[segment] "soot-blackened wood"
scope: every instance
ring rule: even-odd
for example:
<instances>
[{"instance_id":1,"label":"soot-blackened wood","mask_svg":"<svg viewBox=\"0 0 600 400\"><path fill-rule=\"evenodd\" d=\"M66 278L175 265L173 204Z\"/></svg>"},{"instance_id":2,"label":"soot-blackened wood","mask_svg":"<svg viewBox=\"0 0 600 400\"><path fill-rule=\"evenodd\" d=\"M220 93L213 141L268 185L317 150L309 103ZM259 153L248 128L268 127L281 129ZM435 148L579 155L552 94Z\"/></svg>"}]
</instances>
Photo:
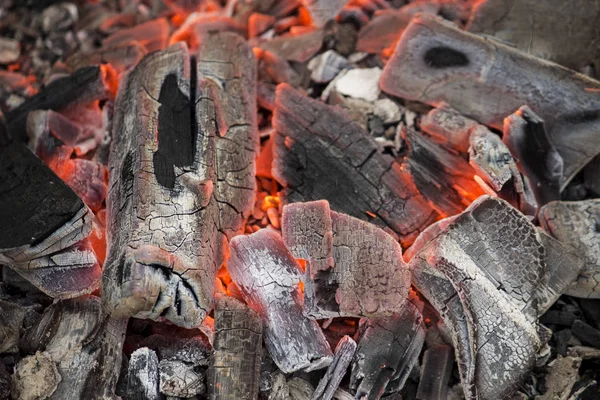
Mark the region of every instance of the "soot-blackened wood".
<instances>
[{"instance_id":1,"label":"soot-blackened wood","mask_svg":"<svg viewBox=\"0 0 600 400\"><path fill-rule=\"evenodd\" d=\"M563 160L550 141L545 128L543 120L539 117L527 106L523 106L516 112L506 118L504 122L503 141L517 161L517 166L528 180L538 206L560 199L560 182L563 170Z\"/></svg>"},{"instance_id":2,"label":"soot-blackened wood","mask_svg":"<svg viewBox=\"0 0 600 400\"><path fill-rule=\"evenodd\" d=\"M100 277L100 267L86 237L91 233L93 215L78 196L57 176L21 143L14 142L0 149L0 224L2 231L0 238L0 262L11 267L41 290L54 298L68 298L91 292L97 289Z\"/></svg>"},{"instance_id":3,"label":"soot-blackened wood","mask_svg":"<svg viewBox=\"0 0 600 400\"><path fill-rule=\"evenodd\" d=\"M344 214L330 211L328 201L322 200L313 202L288 204L284 207L282 224L283 240L294 256L308 261L304 281L304 314L316 319L346 316L365 317L381 317L401 312L410 284L409 272L402 258L402 251L398 242L391 236L372 224Z\"/></svg>"},{"instance_id":4,"label":"soot-blackened wood","mask_svg":"<svg viewBox=\"0 0 600 400\"><path fill-rule=\"evenodd\" d=\"M263 328L261 316L255 311L232 297L220 296L215 299L215 319L213 347L214 352L207 376L208 398L212 400L252 400L258 397L261 360L262 356L262 334Z\"/></svg>"},{"instance_id":5,"label":"soot-blackened wood","mask_svg":"<svg viewBox=\"0 0 600 400\"><path fill-rule=\"evenodd\" d=\"M448 392L448 385L451 374L454 361L454 353L452 347L447 345L429 347L424 353L422 368L416 398L420 400L446 400Z\"/></svg>"},{"instance_id":6,"label":"soot-blackened wood","mask_svg":"<svg viewBox=\"0 0 600 400\"><path fill-rule=\"evenodd\" d=\"M376 143L365 130L355 123L341 110L305 96L287 85L282 84L277 87L276 105L272 124L276 128L274 155L273 174L286 188L283 193L285 201L289 203L325 199L329 201L331 209L374 223L381 227L389 227L400 236L404 245L413 241L418 232L437 219L437 214L418 191L408 172L390 157L381 153ZM374 214L376 218L370 217L367 212Z\"/></svg>"},{"instance_id":7,"label":"soot-blackened wood","mask_svg":"<svg viewBox=\"0 0 600 400\"><path fill-rule=\"evenodd\" d=\"M88 103L97 100L107 99L110 95L110 80L114 79L109 69L98 66L91 66L78 69L72 75L54 80L43 88L39 93L27 100L18 107L6 114L9 129L14 139L27 142L26 126L27 116L29 112L39 109L49 109L60 111L71 105Z\"/></svg>"},{"instance_id":8,"label":"soot-blackened wood","mask_svg":"<svg viewBox=\"0 0 600 400\"><path fill-rule=\"evenodd\" d=\"M357 346L356 342L350 336L344 336L338 343L334 352L334 357L332 363L328 368L325 374L321 379L311 398L313 400L331 400L333 397L340 383L344 377L351 362L354 356Z\"/></svg>"},{"instance_id":9,"label":"soot-blackened wood","mask_svg":"<svg viewBox=\"0 0 600 400\"><path fill-rule=\"evenodd\" d=\"M491 36L515 46L523 51L542 58L547 59L576 70L580 70L597 60L600 54L597 44L600 40L600 34L594 27L600 17L600 5L593 2L582 1L571 3L557 3L552 0L486 0L477 3L473 9L468 23L467 30L474 33Z\"/></svg>"},{"instance_id":10,"label":"soot-blackened wood","mask_svg":"<svg viewBox=\"0 0 600 400\"><path fill-rule=\"evenodd\" d=\"M546 284L544 249L535 227L519 212L503 201L496 198L482 197L476 201L415 255L409 264L413 273L413 283L438 311L451 331L464 392L468 399L505 398L513 393L534 365L537 351L542 346L538 335L537 316L539 311L537 304L537 284Z\"/></svg>"},{"instance_id":11,"label":"soot-blackened wood","mask_svg":"<svg viewBox=\"0 0 600 400\"><path fill-rule=\"evenodd\" d=\"M346 4L349 0L302 0L301 2L310 14L312 24L318 27L323 27L328 21L333 20Z\"/></svg>"},{"instance_id":12,"label":"soot-blackened wood","mask_svg":"<svg viewBox=\"0 0 600 400\"><path fill-rule=\"evenodd\" d=\"M216 272L225 259L228 238L242 230L243 222L254 206L254 159L257 146L256 109L256 71L253 53L240 36L225 33L212 36L200 45L194 66L184 44L176 44L163 51L150 54L129 74L121 86L116 106L114 141L109 163L111 170L108 201L108 228L109 252L103 277L103 299L107 308L116 315L126 315L155 319L164 317L181 326L192 327L201 323L211 306Z\"/></svg>"},{"instance_id":13,"label":"soot-blackened wood","mask_svg":"<svg viewBox=\"0 0 600 400\"><path fill-rule=\"evenodd\" d=\"M309 371L325 367L331 363L332 352L317 322L302 315L300 282L301 278L300 267L286 247L281 238L275 231L263 229L249 236L237 236L231 242L231 258L228 262L228 268L234 281L241 290L246 302L261 315L265 328L265 342L271 356L279 368L285 373L291 373L303 369Z\"/></svg>"},{"instance_id":14,"label":"soot-blackened wood","mask_svg":"<svg viewBox=\"0 0 600 400\"><path fill-rule=\"evenodd\" d=\"M501 129L504 118L526 104L545 121L550 139L564 160L564 169L561 183L562 187L590 160L600 152L600 97L585 88L600 88L599 82L553 63L533 57L512 47L462 31L456 26L437 17L422 14L414 18L403 34L393 55L387 64L380 81L381 88L388 93L408 99L434 104L444 101L460 112L482 123Z\"/></svg>"},{"instance_id":15,"label":"soot-blackened wood","mask_svg":"<svg viewBox=\"0 0 600 400\"><path fill-rule=\"evenodd\" d=\"M573 286L567 290L566 294L579 297L600 298L600 199L592 199L583 201L571 202L557 201L549 203L540 209L538 216L541 226L551 235L563 243L573 248L584 260L584 267Z\"/></svg>"},{"instance_id":16,"label":"soot-blackened wood","mask_svg":"<svg viewBox=\"0 0 600 400\"><path fill-rule=\"evenodd\" d=\"M127 400L159 400L163 397L159 391L159 362L157 354L153 350L143 347L133 352L130 357L127 375L126 393L123 397Z\"/></svg>"},{"instance_id":17,"label":"soot-blackened wood","mask_svg":"<svg viewBox=\"0 0 600 400\"><path fill-rule=\"evenodd\" d=\"M117 382L121 365L122 350L127 322L124 318L116 319L106 314L102 309L100 299L93 296L86 296L75 299L58 301L46 309L40 321L27 332L21 341L21 349L27 354L41 353L48 356L56 366L60 379L56 390L48 399L101 399L114 398L114 392ZM24 376L20 384L28 386L36 383Z\"/></svg>"},{"instance_id":18,"label":"soot-blackened wood","mask_svg":"<svg viewBox=\"0 0 600 400\"><path fill-rule=\"evenodd\" d=\"M433 139L459 152L466 154L470 145L469 140L472 130L480 126L477 122L464 116L457 111L449 107L446 103L442 103L422 117L420 125L421 129L431 135Z\"/></svg>"},{"instance_id":19,"label":"soot-blackened wood","mask_svg":"<svg viewBox=\"0 0 600 400\"><path fill-rule=\"evenodd\" d=\"M401 388L404 384L410 372L417 361L425 338L425 328L421 312L410 302L405 302L401 312L392 316L378 319L361 319L357 342L358 346L352 364L350 387L356 391L356 398L366 398L376 400L382 396L388 383L392 381L398 381L396 387Z\"/></svg>"}]
</instances>

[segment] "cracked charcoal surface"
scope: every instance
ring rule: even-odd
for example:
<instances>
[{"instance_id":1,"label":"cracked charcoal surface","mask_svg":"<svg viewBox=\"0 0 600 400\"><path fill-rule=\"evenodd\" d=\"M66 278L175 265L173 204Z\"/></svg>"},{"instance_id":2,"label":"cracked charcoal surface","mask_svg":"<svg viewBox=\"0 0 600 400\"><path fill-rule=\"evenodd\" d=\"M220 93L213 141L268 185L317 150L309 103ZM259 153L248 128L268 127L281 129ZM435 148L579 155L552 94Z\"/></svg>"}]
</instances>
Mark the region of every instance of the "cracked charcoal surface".
<instances>
[{"instance_id":1,"label":"cracked charcoal surface","mask_svg":"<svg viewBox=\"0 0 600 400\"><path fill-rule=\"evenodd\" d=\"M389 227L401 237L403 244L411 243L419 232L436 219L437 214L420 194L406 171L389 156L379 153L377 145L362 128L351 121L343 111L307 97L284 83L277 87L276 107L274 113L273 124L276 130L274 153L273 175L286 187L283 194L286 202L290 203L324 199L328 200L332 210L371 222L381 227ZM373 219L367 215L367 210L378 217Z\"/></svg>"},{"instance_id":2,"label":"cracked charcoal surface","mask_svg":"<svg viewBox=\"0 0 600 400\"><path fill-rule=\"evenodd\" d=\"M414 18L403 34L381 77L380 86L386 92L406 99L422 101L434 105L444 101L466 116L498 129L502 128L504 118L526 104L545 121L550 140L564 160L564 169L561 181L562 187L600 151L599 124L600 97L581 88L600 88L600 82L557 65L531 56L512 47L462 31L453 24L433 16L422 14ZM447 61L451 66L443 67L444 63L429 65L427 53L441 46L462 54L469 60L468 64Z\"/></svg>"},{"instance_id":3,"label":"cracked charcoal surface","mask_svg":"<svg viewBox=\"0 0 600 400\"><path fill-rule=\"evenodd\" d=\"M130 357L127 375L127 382L125 399L130 400L159 400L161 396L159 392L159 362L158 357L154 351L144 347L133 352Z\"/></svg>"},{"instance_id":4,"label":"cracked charcoal surface","mask_svg":"<svg viewBox=\"0 0 600 400\"><path fill-rule=\"evenodd\" d=\"M251 211L255 198L254 161L257 145L257 135L255 114L256 68L252 51L238 35L226 33L212 36L200 45L195 59L191 58L185 45L180 43L147 56L128 76L121 86L116 106L115 139L109 163L111 169L108 202L109 250L103 280L103 301L113 314L155 319L163 317L180 326L189 327L197 326L204 318L212 303L214 278L226 255L228 238L241 231L245 219Z\"/></svg>"},{"instance_id":5,"label":"cracked charcoal surface","mask_svg":"<svg viewBox=\"0 0 600 400\"><path fill-rule=\"evenodd\" d=\"M566 294L579 297L600 298L600 198L575 202L554 201L549 203L540 209L539 214L540 223L547 232L563 243L573 248L585 261L583 270L572 287L567 290Z\"/></svg>"},{"instance_id":6,"label":"cracked charcoal surface","mask_svg":"<svg viewBox=\"0 0 600 400\"><path fill-rule=\"evenodd\" d=\"M231 258L228 263L228 269L234 281L241 290L245 301L263 317L265 343L270 355L281 370L285 373L291 373L303 369L308 371L325 367L331 363L332 353L323 333L316 321L309 319L302 314L300 291L298 286L301 281L301 273L299 266L285 246L279 235L271 230L263 229L249 236L236 236L231 243Z\"/></svg>"}]
</instances>

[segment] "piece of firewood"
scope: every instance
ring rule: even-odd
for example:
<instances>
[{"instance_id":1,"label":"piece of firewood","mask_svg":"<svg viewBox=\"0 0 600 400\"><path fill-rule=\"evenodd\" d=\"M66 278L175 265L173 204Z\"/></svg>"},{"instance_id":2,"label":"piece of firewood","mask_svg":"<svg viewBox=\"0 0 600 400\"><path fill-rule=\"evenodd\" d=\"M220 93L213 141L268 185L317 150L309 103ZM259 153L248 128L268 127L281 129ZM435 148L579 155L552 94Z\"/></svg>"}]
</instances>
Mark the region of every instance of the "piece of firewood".
<instances>
[{"instance_id":1,"label":"piece of firewood","mask_svg":"<svg viewBox=\"0 0 600 400\"><path fill-rule=\"evenodd\" d=\"M600 152L600 96L586 89L600 88L599 82L553 63L533 57L514 48L461 30L453 24L436 17L423 14L414 18L403 34L393 55L387 64L380 82L381 88L392 95L436 105L441 102L448 102L451 107L480 122L498 129L502 128L504 118L513 113L521 106L527 105L545 121L550 140L564 160L564 168L561 184L563 188L578 171Z\"/></svg>"},{"instance_id":2,"label":"piece of firewood","mask_svg":"<svg viewBox=\"0 0 600 400\"><path fill-rule=\"evenodd\" d=\"M425 338L425 328L421 311L410 302L405 302L403 309L399 313L389 317L374 319L361 319L357 342L358 346L352 364L350 387L356 391L356 398L379 399L391 381L397 381L397 387L402 388L410 372L417 361Z\"/></svg>"},{"instance_id":3,"label":"piece of firewood","mask_svg":"<svg viewBox=\"0 0 600 400\"><path fill-rule=\"evenodd\" d=\"M407 171L391 157L381 153L375 141L358 125L352 122L342 110L327 105L303 95L286 84L277 86L276 105L273 117L273 125L276 130L274 151L273 174L286 188L283 192L284 200L289 203L325 199L329 201L331 209L371 222L381 227L388 227L398 234L405 245L413 241L418 232L437 219L437 214L418 191Z\"/></svg>"},{"instance_id":4,"label":"piece of firewood","mask_svg":"<svg viewBox=\"0 0 600 400\"><path fill-rule=\"evenodd\" d=\"M347 215L331 211L326 200L290 204L283 207L282 228L284 242L294 256L308 261L304 278L304 314L315 319L349 316L362 317L381 317L400 312L404 306L410 284L409 272L402 258L402 251L398 242L391 236L372 224Z\"/></svg>"},{"instance_id":5,"label":"piece of firewood","mask_svg":"<svg viewBox=\"0 0 600 400\"><path fill-rule=\"evenodd\" d=\"M214 352L207 375L208 398L212 400L252 400L258 397L260 369L262 354L262 319L257 312L232 297L220 296L215 299L215 330L213 344Z\"/></svg>"},{"instance_id":6,"label":"piece of firewood","mask_svg":"<svg viewBox=\"0 0 600 400\"><path fill-rule=\"evenodd\" d=\"M344 336L338 343L334 352L334 357L332 363L328 368L325 374L321 379L311 398L313 400L331 400L333 397L340 383L344 377L351 362L354 356L357 346L356 342L350 336Z\"/></svg>"},{"instance_id":7,"label":"piece of firewood","mask_svg":"<svg viewBox=\"0 0 600 400\"><path fill-rule=\"evenodd\" d=\"M241 37L228 33L222 33L202 42L193 64L185 44L179 43L159 52L149 54L127 77L121 85L117 101L113 145L109 163L111 171L107 204L107 218L109 250L102 283L104 304L112 314L155 319L164 317L177 324L188 328L199 325L212 305L213 288L217 270L225 260L228 238L242 230L244 220L251 212L255 198L255 152L258 147L255 108L256 74L254 56Z\"/></svg>"},{"instance_id":8,"label":"piece of firewood","mask_svg":"<svg viewBox=\"0 0 600 400\"><path fill-rule=\"evenodd\" d=\"M285 373L291 373L303 369L309 371L326 367L332 362L332 352L317 322L302 315L301 300L301 274L300 267L284 244L280 236L274 230L262 229L249 236L237 236L231 240L231 258L228 263L228 269L234 281L241 291L246 302L261 315L265 328L264 332L265 342L270 355L281 370Z\"/></svg>"},{"instance_id":9,"label":"piece of firewood","mask_svg":"<svg viewBox=\"0 0 600 400\"><path fill-rule=\"evenodd\" d=\"M600 40L600 34L595 26L600 17L600 5L594 2L578 1L567 3L558 3L552 0L487 0L478 2L474 7L467 26L467 30L474 33L491 36L515 46L523 51L542 58L547 59L576 70L580 70L597 60L600 55L600 50L597 45Z\"/></svg>"},{"instance_id":10,"label":"piece of firewood","mask_svg":"<svg viewBox=\"0 0 600 400\"><path fill-rule=\"evenodd\" d=\"M333 20L346 4L349 0L301 0L301 2L305 8L309 11L312 24L318 27L323 27L328 21Z\"/></svg>"},{"instance_id":11,"label":"piece of firewood","mask_svg":"<svg viewBox=\"0 0 600 400\"><path fill-rule=\"evenodd\" d=\"M579 297L600 298L600 228L600 198L574 202L558 201L550 202L540 209L538 216L541 226L551 235L563 243L573 248L584 260L584 267L573 286L567 290L566 294Z\"/></svg>"},{"instance_id":12,"label":"piece of firewood","mask_svg":"<svg viewBox=\"0 0 600 400\"><path fill-rule=\"evenodd\" d=\"M59 376L58 386L48 399L100 399L113 398L121 365L122 349L128 319L115 319L104 313L99 297L87 296L75 299L59 301L47 308L39 322L30 329L21 340L21 348L27 355L39 352L50 359L55 366ZM29 377L23 376L21 381L17 376L17 384L23 387L33 386L37 383Z\"/></svg>"}]
</instances>

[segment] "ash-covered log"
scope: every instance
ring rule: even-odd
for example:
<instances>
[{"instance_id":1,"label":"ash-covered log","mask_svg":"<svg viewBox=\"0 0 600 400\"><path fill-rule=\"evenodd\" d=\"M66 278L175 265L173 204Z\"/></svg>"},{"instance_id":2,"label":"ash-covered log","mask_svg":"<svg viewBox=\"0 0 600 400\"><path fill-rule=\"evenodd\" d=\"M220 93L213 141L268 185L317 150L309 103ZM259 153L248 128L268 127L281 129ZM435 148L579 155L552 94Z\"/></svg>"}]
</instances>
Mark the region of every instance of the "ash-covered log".
<instances>
[{"instance_id":1,"label":"ash-covered log","mask_svg":"<svg viewBox=\"0 0 600 400\"><path fill-rule=\"evenodd\" d=\"M112 150L109 163L110 171L107 224L109 251L102 282L103 302L112 314L155 319L164 317L180 326L191 327L199 325L212 305L213 287L217 271L226 258L228 238L242 230L244 220L251 212L255 197L254 162L257 145L256 111L256 74L254 57L249 46L237 35L223 32L202 42L195 59L190 56L184 43L148 55L127 77L121 85L117 101Z\"/></svg>"},{"instance_id":2,"label":"ash-covered log","mask_svg":"<svg viewBox=\"0 0 600 400\"><path fill-rule=\"evenodd\" d=\"M552 236L575 250L577 254L584 259L584 267L573 286L568 289L565 293L574 296L588 298L600 298L600 199L587 200L574 202L558 201L550 202L540 209L538 216L541 226Z\"/></svg>"},{"instance_id":3,"label":"ash-covered log","mask_svg":"<svg viewBox=\"0 0 600 400\"><path fill-rule=\"evenodd\" d=\"M246 305L231 297L220 296L215 299L215 319L213 347L214 352L207 376L208 398L212 400L252 400L258 397L261 359L262 355L262 338L263 324L262 319L258 313Z\"/></svg>"},{"instance_id":4,"label":"ash-covered log","mask_svg":"<svg viewBox=\"0 0 600 400\"><path fill-rule=\"evenodd\" d=\"M326 200L289 204L283 208L282 232L284 242L295 258L305 259L308 263L304 278L304 314L316 319L346 316L365 317L381 317L400 312L408 294L409 282L409 272L402 258L402 250L398 242L391 236L374 225L347 215L331 211Z\"/></svg>"},{"instance_id":5,"label":"ash-covered log","mask_svg":"<svg viewBox=\"0 0 600 400\"><path fill-rule=\"evenodd\" d=\"M347 369L354 356L357 346L356 342L350 336L344 336L338 343L334 352L334 357L332 362L328 368L325 374L321 379L311 398L313 400L331 400L339 386L347 371Z\"/></svg>"},{"instance_id":6,"label":"ash-covered log","mask_svg":"<svg viewBox=\"0 0 600 400\"><path fill-rule=\"evenodd\" d=\"M600 151L600 97L592 90L600 88L599 82L553 63L533 57L514 48L461 30L453 24L436 17L423 14L414 18L403 34L393 55L387 64L380 81L381 88L390 94L435 105L444 102L469 117L498 129L502 128L504 118L513 113L521 106L527 105L545 121L550 140L564 160L564 169L561 183L562 187Z\"/></svg>"},{"instance_id":7,"label":"ash-covered log","mask_svg":"<svg viewBox=\"0 0 600 400\"><path fill-rule=\"evenodd\" d=\"M332 362L332 352L318 323L303 316L301 305L301 273L299 265L285 246L280 236L274 230L262 229L249 236L237 236L231 240L231 258L228 263L228 269L234 281L240 289L246 302L261 315L265 328L265 342L271 356L283 373L290 373L303 369L309 371L326 367Z\"/></svg>"},{"instance_id":8,"label":"ash-covered log","mask_svg":"<svg viewBox=\"0 0 600 400\"><path fill-rule=\"evenodd\" d=\"M111 317L104 312L99 298L92 296L86 296L75 299L58 301L46 309L40 321L27 332L21 341L21 350L29 355L18 364L17 369L31 362L32 358L41 357L45 358L49 369L55 369L57 376L56 388L38 396L50 399L98 399L113 398L121 365L122 349L128 319ZM36 389L35 368L29 372L15 375L15 384L24 390Z\"/></svg>"},{"instance_id":9,"label":"ash-covered log","mask_svg":"<svg viewBox=\"0 0 600 400\"><path fill-rule=\"evenodd\" d=\"M389 317L374 319L361 319L357 341L358 345L352 364L350 387L356 391L356 398L380 399L389 383L394 382L395 387L402 388L410 372L417 361L425 338L425 328L421 311L410 302L405 302L403 308L400 312Z\"/></svg>"},{"instance_id":10,"label":"ash-covered log","mask_svg":"<svg viewBox=\"0 0 600 400\"><path fill-rule=\"evenodd\" d=\"M419 232L435 221L438 215L417 190L408 172L390 156L381 153L376 143L360 126L356 124L341 110L303 95L286 84L280 84L277 89L273 125L276 130L274 152L273 174L286 188L283 192L284 200L289 203L324 199L328 200L332 210L371 222L380 227L387 227L399 235L404 245L412 242Z\"/></svg>"}]
</instances>

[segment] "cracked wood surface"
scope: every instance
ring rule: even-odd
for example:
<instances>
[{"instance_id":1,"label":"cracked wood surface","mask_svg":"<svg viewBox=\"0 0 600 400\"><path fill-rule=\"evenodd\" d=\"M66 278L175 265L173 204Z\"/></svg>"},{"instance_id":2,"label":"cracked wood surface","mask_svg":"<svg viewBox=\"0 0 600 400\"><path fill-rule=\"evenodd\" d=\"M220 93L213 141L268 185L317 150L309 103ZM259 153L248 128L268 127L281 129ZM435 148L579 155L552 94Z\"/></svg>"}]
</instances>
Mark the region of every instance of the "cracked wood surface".
<instances>
[{"instance_id":1,"label":"cracked wood surface","mask_svg":"<svg viewBox=\"0 0 600 400\"><path fill-rule=\"evenodd\" d=\"M403 309L410 285L408 269L402 258L402 250L398 242L391 236L374 225L347 215L331 211L326 200L289 204L284 207L282 219L282 233L284 242L294 256L308 261L304 279L304 314L316 319L346 316L365 317L380 317L399 312Z\"/></svg>"},{"instance_id":2,"label":"cracked wood surface","mask_svg":"<svg viewBox=\"0 0 600 400\"><path fill-rule=\"evenodd\" d=\"M252 400L257 398L259 389L260 368L262 359L262 334L263 330L262 319L258 313L243 303L231 297L220 296L215 299L215 321L213 347L214 352L207 375L208 398L212 400Z\"/></svg>"},{"instance_id":3,"label":"cracked wood surface","mask_svg":"<svg viewBox=\"0 0 600 400\"><path fill-rule=\"evenodd\" d=\"M576 281L566 292L568 295L587 298L600 298L600 198L573 202L563 201L552 201L540 209L538 216L541 226L551 235L564 244L574 249L578 255L584 259L584 267Z\"/></svg>"},{"instance_id":4,"label":"cracked wood surface","mask_svg":"<svg viewBox=\"0 0 600 400\"><path fill-rule=\"evenodd\" d=\"M533 57L512 47L462 31L454 25L439 18L423 14L414 18L403 34L394 53L385 68L380 81L381 89L393 95L434 105L445 102L458 111L480 122L498 129L502 129L503 119L513 113L521 106L527 105L545 121L551 141L563 158L565 166L561 183L562 187L600 151L600 97L585 88L600 88L599 82L553 63Z\"/></svg>"},{"instance_id":5,"label":"cracked wood surface","mask_svg":"<svg viewBox=\"0 0 600 400\"><path fill-rule=\"evenodd\" d=\"M228 263L228 269L234 281L241 291L245 301L262 316L264 327L264 339L270 355L281 370L285 373L290 373L304 369L309 371L326 367L332 362L332 352L317 322L302 315L300 282L301 278L300 267L286 247L278 233L268 229L262 229L249 236L237 236L231 240L231 258Z\"/></svg>"},{"instance_id":6,"label":"cracked wood surface","mask_svg":"<svg viewBox=\"0 0 600 400\"><path fill-rule=\"evenodd\" d=\"M190 57L186 46L182 42L146 56L122 83L117 100L113 145L109 162L110 176L107 212L108 218L108 255L102 284L104 304L112 314L154 319L163 317L180 326L191 327L199 325L212 305L213 288L217 270L225 260L229 238L242 230L244 221L251 211L255 196L255 155L258 144L256 122L256 70L254 57L251 50L241 37L229 32L212 36L201 44L195 58Z\"/></svg>"},{"instance_id":7,"label":"cracked wood surface","mask_svg":"<svg viewBox=\"0 0 600 400\"><path fill-rule=\"evenodd\" d=\"M282 194L287 203L325 199L329 201L331 209L364 220L369 221L380 227L388 227L399 235L404 246L411 243L420 231L436 220L437 214L418 191L407 171L391 157L380 153L377 144L361 127L350 120L343 111L303 95L288 85L282 84L277 87L276 102L273 118L273 125L276 130L274 146L273 176L286 187ZM370 218L367 212L375 214L376 218Z\"/></svg>"}]
</instances>

